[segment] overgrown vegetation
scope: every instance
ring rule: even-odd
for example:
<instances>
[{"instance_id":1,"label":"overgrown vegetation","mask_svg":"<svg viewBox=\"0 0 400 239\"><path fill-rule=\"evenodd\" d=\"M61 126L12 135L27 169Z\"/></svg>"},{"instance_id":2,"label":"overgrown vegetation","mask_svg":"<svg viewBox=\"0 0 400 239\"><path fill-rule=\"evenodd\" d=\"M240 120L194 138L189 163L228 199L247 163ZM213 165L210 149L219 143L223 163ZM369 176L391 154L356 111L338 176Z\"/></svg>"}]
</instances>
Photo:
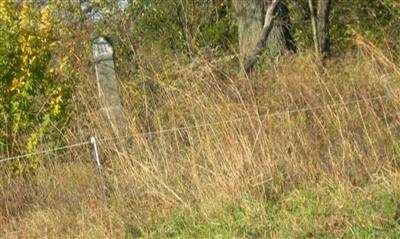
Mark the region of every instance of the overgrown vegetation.
<instances>
[{"instance_id":1,"label":"overgrown vegetation","mask_svg":"<svg viewBox=\"0 0 400 239\"><path fill-rule=\"evenodd\" d=\"M229 1L140 1L125 11L102 11L108 20L94 23L89 18L79 14L79 3L55 1L47 6L0 0L0 64L1 86L0 99L0 159L54 146L87 141L93 134L99 139L115 136L102 116L98 100L90 40L94 34L105 33L113 36L119 87L127 121L126 132L134 137L98 142L100 154L104 167L101 172L96 168L92 147L88 145L0 164L0 238L197 238L396 238L400 233L399 215L400 205L399 143L400 99L397 90L400 78L396 30L399 5L390 1L359 1L338 3L334 6L332 26L333 57L324 67L312 52L312 38L306 1L295 1L289 5L298 50L297 54L284 54L271 64L260 61L250 78L240 74L234 8ZM133 135L140 133L181 127L185 129L151 135ZM97 1L97 8L112 6L108 1ZM202 124L221 122L208 128ZM349 18L339 18L345 12ZM18 27L26 21L26 28Z\"/></svg>"},{"instance_id":2,"label":"overgrown vegetation","mask_svg":"<svg viewBox=\"0 0 400 239\"><path fill-rule=\"evenodd\" d=\"M53 34L54 24L50 6L42 9L37 9L33 4L27 3L19 6L11 1L3 0L0 6L0 17L1 21L0 30L0 66L1 70L0 95L0 115L1 119L0 134L0 152L4 155L13 155L24 151L31 152L37 149L40 144L46 145L49 138L54 140L53 128L60 127L66 120L67 116L63 110L66 106L68 86L58 75L58 69L49 65L51 58L52 52L57 44ZM27 162L17 162L14 169L17 174L21 173L28 168L37 168L38 161L32 159ZM59 135L59 131L54 134Z\"/></svg>"}]
</instances>

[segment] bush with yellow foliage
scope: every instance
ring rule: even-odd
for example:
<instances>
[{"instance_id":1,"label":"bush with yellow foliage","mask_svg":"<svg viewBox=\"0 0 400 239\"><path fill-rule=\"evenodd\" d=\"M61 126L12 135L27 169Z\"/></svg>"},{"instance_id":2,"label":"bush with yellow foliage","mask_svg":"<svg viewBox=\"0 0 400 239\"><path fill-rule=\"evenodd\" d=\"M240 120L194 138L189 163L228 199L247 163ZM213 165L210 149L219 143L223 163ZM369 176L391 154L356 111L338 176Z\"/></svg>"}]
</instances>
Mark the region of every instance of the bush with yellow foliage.
<instances>
[{"instance_id":1,"label":"bush with yellow foliage","mask_svg":"<svg viewBox=\"0 0 400 239\"><path fill-rule=\"evenodd\" d=\"M58 81L58 71L52 62L52 52L57 44L54 37L54 22L51 5L39 7L29 2L16 3L10 0L1 0L0 5L0 126L0 155L10 156L24 152L31 152L47 140L44 136L52 138L60 133L57 129L59 125L65 121L65 110L68 91L62 82ZM39 162L34 157L14 164L15 173L20 173L27 169L36 168Z\"/></svg>"}]
</instances>

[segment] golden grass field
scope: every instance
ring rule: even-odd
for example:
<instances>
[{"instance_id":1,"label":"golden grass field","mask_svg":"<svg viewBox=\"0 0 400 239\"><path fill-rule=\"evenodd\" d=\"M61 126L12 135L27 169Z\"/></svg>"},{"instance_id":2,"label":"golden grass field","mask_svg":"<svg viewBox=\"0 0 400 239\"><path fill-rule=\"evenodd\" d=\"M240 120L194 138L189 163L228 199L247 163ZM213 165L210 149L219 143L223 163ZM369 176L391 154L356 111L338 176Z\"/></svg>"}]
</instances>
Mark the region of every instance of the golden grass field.
<instances>
[{"instance_id":1,"label":"golden grass field","mask_svg":"<svg viewBox=\"0 0 400 239\"><path fill-rule=\"evenodd\" d=\"M93 151L89 145L43 156L43 166L30 175L23 177L0 176L0 237L7 238L324 238L397 238L400 234L400 225L394 218L400 202L400 96L397 88L400 78L400 70L388 53L368 43L360 43L357 50L332 60L326 68L315 62L313 55L308 53L282 57L278 64L260 67L250 79L235 73L233 58L227 57L214 62L205 55L189 63L183 56L156 62L157 54L140 58L141 68L133 74L126 71L119 73L120 88L127 121L125 133L130 135L215 122L225 122L211 126L178 130L166 133L99 142L100 156L105 165L101 173L95 166ZM114 136L99 113L94 80L89 70L79 72L83 80L74 93L71 123L65 131L63 139L67 144L87 140L94 134L98 139ZM230 120L247 117L239 122Z\"/></svg>"}]
</instances>

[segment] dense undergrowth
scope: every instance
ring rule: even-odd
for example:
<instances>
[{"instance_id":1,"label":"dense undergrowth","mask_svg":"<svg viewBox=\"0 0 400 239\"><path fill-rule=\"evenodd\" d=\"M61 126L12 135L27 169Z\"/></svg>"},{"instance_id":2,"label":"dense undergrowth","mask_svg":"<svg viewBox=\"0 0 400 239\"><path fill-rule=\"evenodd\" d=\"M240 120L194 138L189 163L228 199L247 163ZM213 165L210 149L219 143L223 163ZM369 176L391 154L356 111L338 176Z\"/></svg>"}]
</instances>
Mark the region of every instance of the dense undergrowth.
<instances>
[{"instance_id":1,"label":"dense undergrowth","mask_svg":"<svg viewBox=\"0 0 400 239\"><path fill-rule=\"evenodd\" d=\"M399 4L388 0L377 1L369 0L337 1L332 12L332 59L323 67L311 51L312 37L308 1L288 1L298 53L284 55L274 60L260 59L251 77L241 76L238 60L238 36L235 9L229 0L206 1L170 0L135 1L126 12L112 8L114 0L95 1L105 20L97 21L79 11L81 1L22 1L0 0L0 76L0 161L6 157L88 141L91 136L97 137L103 167L100 171L96 166L93 149L90 144L17 160L0 162L0 238L343 238L398 238L400 234L400 176L399 172L400 136L399 125L400 121L398 23ZM101 114L90 39L99 34L110 35L114 42L117 77L126 121L122 133L132 137L117 137Z\"/></svg>"},{"instance_id":2,"label":"dense undergrowth","mask_svg":"<svg viewBox=\"0 0 400 239\"><path fill-rule=\"evenodd\" d=\"M43 166L31 174L19 177L2 176L0 183L0 235L6 238L34 237L65 238L135 238L139 237L162 238L231 238L378 237L395 238L400 232L400 226L394 218L399 202L399 100L396 86L400 78L394 59L387 58L387 54L369 44L360 42L357 50L333 61L325 68L315 62L312 54L304 53L282 57L279 63L258 71L250 78L237 75L235 57L231 56L210 60L206 53L189 61L185 56L175 56L160 62L158 52L138 58L140 66L133 76L120 74L120 85L127 122L125 133L130 134L219 122L209 127L189 128L166 133L118 139L99 143L104 169L102 173L96 169L92 150L89 145L42 157ZM90 73L80 72L83 79L72 98L74 110L69 127L62 139L68 143L79 142L94 134L99 139L112 136L98 110L99 106L92 88L95 81Z\"/></svg>"}]
</instances>

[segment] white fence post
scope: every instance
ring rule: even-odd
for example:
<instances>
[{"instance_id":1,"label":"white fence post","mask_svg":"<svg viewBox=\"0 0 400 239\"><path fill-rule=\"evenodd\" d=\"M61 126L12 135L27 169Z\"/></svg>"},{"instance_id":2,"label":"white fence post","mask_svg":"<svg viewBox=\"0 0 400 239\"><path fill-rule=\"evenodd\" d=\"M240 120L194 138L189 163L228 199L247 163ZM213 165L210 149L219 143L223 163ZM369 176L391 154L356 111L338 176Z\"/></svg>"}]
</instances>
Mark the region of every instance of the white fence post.
<instances>
[{"instance_id":1,"label":"white fence post","mask_svg":"<svg viewBox=\"0 0 400 239\"><path fill-rule=\"evenodd\" d=\"M91 138L91 141L90 141L94 149L96 163L99 169L103 168L102 167L99 156L97 144L96 139L93 135Z\"/></svg>"}]
</instances>

